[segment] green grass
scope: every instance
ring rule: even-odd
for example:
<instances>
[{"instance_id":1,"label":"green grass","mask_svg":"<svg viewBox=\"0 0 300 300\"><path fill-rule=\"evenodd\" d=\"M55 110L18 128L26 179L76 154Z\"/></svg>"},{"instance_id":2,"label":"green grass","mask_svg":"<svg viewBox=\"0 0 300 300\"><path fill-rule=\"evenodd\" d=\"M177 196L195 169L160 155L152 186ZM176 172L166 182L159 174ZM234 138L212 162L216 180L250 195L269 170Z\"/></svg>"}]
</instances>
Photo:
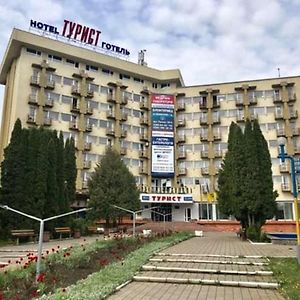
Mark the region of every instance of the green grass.
<instances>
[{"instance_id":1,"label":"green grass","mask_svg":"<svg viewBox=\"0 0 300 300\"><path fill-rule=\"evenodd\" d=\"M165 248L173 245L192 236L191 233L177 233L162 239L156 240L146 244L130 254L121 262L112 263L98 272L91 274L85 279L80 281L75 285L69 286L64 292L60 289L51 295L45 295L39 298L45 300L66 300L64 299L80 300L84 299L86 300L103 299L113 292L116 287L125 282L131 279L140 268L151 256L154 252L159 251Z\"/></svg>"},{"instance_id":2,"label":"green grass","mask_svg":"<svg viewBox=\"0 0 300 300\"><path fill-rule=\"evenodd\" d=\"M288 296L290 300L300 300L300 266L298 263L296 258L270 258L270 266L277 280L280 284L283 291Z\"/></svg>"}]
</instances>

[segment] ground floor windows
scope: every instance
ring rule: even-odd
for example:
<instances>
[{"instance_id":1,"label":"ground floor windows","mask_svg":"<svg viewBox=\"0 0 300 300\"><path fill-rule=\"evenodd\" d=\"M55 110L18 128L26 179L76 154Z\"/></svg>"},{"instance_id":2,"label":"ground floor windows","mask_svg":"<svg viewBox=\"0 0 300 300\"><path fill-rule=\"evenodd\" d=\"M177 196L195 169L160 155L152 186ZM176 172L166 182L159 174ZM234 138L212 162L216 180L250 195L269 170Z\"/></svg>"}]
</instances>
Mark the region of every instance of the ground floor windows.
<instances>
[{"instance_id":1,"label":"ground floor windows","mask_svg":"<svg viewBox=\"0 0 300 300\"><path fill-rule=\"evenodd\" d=\"M277 212L276 219L292 220L293 218L293 203L291 202L277 202Z\"/></svg>"}]
</instances>

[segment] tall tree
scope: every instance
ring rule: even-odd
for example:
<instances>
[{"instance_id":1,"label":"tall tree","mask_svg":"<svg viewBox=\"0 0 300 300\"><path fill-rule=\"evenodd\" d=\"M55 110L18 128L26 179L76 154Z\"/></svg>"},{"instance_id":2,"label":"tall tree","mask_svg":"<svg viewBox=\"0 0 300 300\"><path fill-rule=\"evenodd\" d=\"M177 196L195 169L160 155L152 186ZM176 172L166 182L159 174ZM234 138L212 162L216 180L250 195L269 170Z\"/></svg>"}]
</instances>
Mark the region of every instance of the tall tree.
<instances>
[{"instance_id":1,"label":"tall tree","mask_svg":"<svg viewBox=\"0 0 300 300\"><path fill-rule=\"evenodd\" d=\"M219 188L218 199L221 212L235 216L237 220L240 220L243 228L247 228L253 226L260 228L268 218L272 218L276 210L276 192L273 191L273 186L271 164L271 160L266 140L264 138L257 121L252 124L248 119L245 125L244 135L238 125L231 123L228 141L228 149L219 174Z\"/></svg>"},{"instance_id":2,"label":"tall tree","mask_svg":"<svg viewBox=\"0 0 300 300\"><path fill-rule=\"evenodd\" d=\"M116 210L112 205L116 205L131 210L136 210L140 207L139 198L139 193L136 186L135 179L121 159L120 155L114 150L109 148L91 176L88 184L90 196L89 207L94 208L88 213L89 218L94 220L100 218L104 218L106 221L106 226L108 227L110 222L115 220L117 216L124 215L121 211Z\"/></svg>"}]
</instances>

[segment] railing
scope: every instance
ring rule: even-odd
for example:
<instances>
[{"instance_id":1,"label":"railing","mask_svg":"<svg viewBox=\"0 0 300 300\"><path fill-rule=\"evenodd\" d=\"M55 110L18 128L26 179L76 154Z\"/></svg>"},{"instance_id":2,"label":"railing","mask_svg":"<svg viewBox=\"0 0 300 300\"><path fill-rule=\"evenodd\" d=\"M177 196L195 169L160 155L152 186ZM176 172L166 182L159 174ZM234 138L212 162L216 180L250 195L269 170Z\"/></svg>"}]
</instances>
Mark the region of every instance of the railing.
<instances>
[{"instance_id":1,"label":"railing","mask_svg":"<svg viewBox=\"0 0 300 300\"><path fill-rule=\"evenodd\" d=\"M139 191L143 193L163 194L190 194L194 191L193 190L192 188L184 187L150 187L145 185L142 185L138 186Z\"/></svg>"},{"instance_id":2,"label":"railing","mask_svg":"<svg viewBox=\"0 0 300 300\"><path fill-rule=\"evenodd\" d=\"M290 192L291 190L291 188L289 184L287 183L282 183L281 186L281 190L285 192Z\"/></svg>"}]
</instances>

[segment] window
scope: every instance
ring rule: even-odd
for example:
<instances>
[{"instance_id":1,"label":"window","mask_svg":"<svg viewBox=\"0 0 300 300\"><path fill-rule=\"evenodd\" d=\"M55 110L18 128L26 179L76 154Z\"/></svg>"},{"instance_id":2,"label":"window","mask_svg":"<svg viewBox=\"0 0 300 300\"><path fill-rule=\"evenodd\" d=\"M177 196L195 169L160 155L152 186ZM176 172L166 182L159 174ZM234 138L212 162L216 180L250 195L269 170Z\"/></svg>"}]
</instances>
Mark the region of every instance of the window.
<instances>
[{"instance_id":1,"label":"window","mask_svg":"<svg viewBox=\"0 0 300 300\"><path fill-rule=\"evenodd\" d=\"M133 79L135 82L144 83L144 80L136 77L133 78Z\"/></svg>"},{"instance_id":2,"label":"window","mask_svg":"<svg viewBox=\"0 0 300 300\"><path fill-rule=\"evenodd\" d=\"M212 220L213 216L212 215L212 204L204 203L200 203L199 206L199 219L206 220Z\"/></svg>"},{"instance_id":3,"label":"window","mask_svg":"<svg viewBox=\"0 0 300 300\"><path fill-rule=\"evenodd\" d=\"M72 102L72 97L64 95L62 95L62 103L69 104Z\"/></svg>"},{"instance_id":4,"label":"window","mask_svg":"<svg viewBox=\"0 0 300 300\"><path fill-rule=\"evenodd\" d=\"M63 121L67 121L67 122L71 121L71 115L69 114L62 113L61 116L61 120Z\"/></svg>"},{"instance_id":5,"label":"window","mask_svg":"<svg viewBox=\"0 0 300 300\"><path fill-rule=\"evenodd\" d=\"M31 54L39 56L41 56L41 51L39 51L35 49L30 48L26 48L26 51Z\"/></svg>"},{"instance_id":6,"label":"window","mask_svg":"<svg viewBox=\"0 0 300 300\"><path fill-rule=\"evenodd\" d=\"M98 67L90 65L86 65L86 70L88 71L92 71L97 72L98 71Z\"/></svg>"},{"instance_id":7,"label":"window","mask_svg":"<svg viewBox=\"0 0 300 300\"><path fill-rule=\"evenodd\" d=\"M140 102L141 98L141 96L137 94L133 94L133 101L138 102Z\"/></svg>"},{"instance_id":8,"label":"window","mask_svg":"<svg viewBox=\"0 0 300 300\"><path fill-rule=\"evenodd\" d=\"M168 87L170 87L170 83L162 83L161 86L162 89Z\"/></svg>"},{"instance_id":9,"label":"window","mask_svg":"<svg viewBox=\"0 0 300 300\"><path fill-rule=\"evenodd\" d=\"M277 209L276 219L287 219L292 220L293 218L293 204L290 202L277 202Z\"/></svg>"},{"instance_id":10,"label":"window","mask_svg":"<svg viewBox=\"0 0 300 300\"><path fill-rule=\"evenodd\" d=\"M122 79L130 80L130 76L126 74L119 74L119 78Z\"/></svg>"},{"instance_id":11,"label":"window","mask_svg":"<svg viewBox=\"0 0 300 300\"><path fill-rule=\"evenodd\" d=\"M75 62L75 61L70 59L66 59L66 63L72 65L76 68L79 68L79 62Z\"/></svg>"},{"instance_id":12,"label":"window","mask_svg":"<svg viewBox=\"0 0 300 300\"><path fill-rule=\"evenodd\" d=\"M74 79L65 77L63 79L63 85L67 85L70 86L74 85Z\"/></svg>"},{"instance_id":13,"label":"window","mask_svg":"<svg viewBox=\"0 0 300 300\"><path fill-rule=\"evenodd\" d=\"M157 89L158 88L158 84L156 83L152 83L152 88Z\"/></svg>"},{"instance_id":14,"label":"window","mask_svg":"<svg viewBox=\"0 0 300 300\"><path fill-rule=\"evenodd\" d=\"M50 54L49 53L48 58L53 61L58 61L58 62L62 61L62 57L55 55Z\"/></svg>"},{"instance_id":15,"label":"window","mask_svg":"<svg viewBox=\"0 0 300 300\"><path fill-rule=\"evenodd\" d=\"M112 71L108 69L102 69L102 73L106 75L113 75L113 71Z\"/></svg>"}]
</instances>

